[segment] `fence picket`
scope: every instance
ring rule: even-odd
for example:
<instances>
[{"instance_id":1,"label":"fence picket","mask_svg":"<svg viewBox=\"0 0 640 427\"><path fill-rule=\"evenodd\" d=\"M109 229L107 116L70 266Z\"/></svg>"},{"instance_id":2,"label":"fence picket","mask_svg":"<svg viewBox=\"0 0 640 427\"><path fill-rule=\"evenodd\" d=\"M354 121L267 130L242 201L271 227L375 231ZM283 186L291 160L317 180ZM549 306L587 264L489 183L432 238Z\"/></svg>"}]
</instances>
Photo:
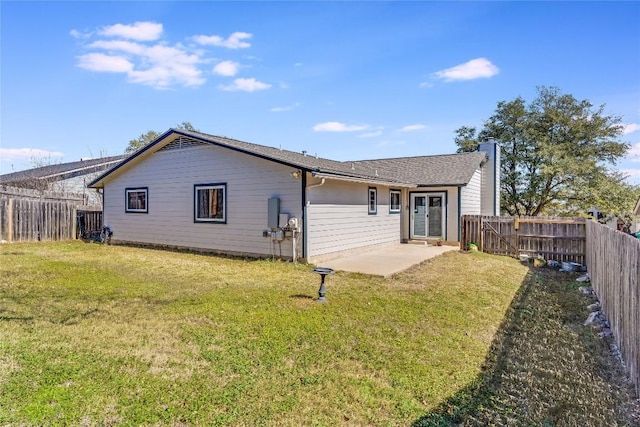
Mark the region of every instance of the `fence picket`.
<instances>
[{"instance_id":1,"label":"fence picket","mask_svg":"<svg viewBox=\"0 0 640 427\"><path fill-rule=\"evenodd\" d=\"M553 259L559 262L566 261L585 263L585 247L586 243L585 218L522 217L497 217L473 215L467 215L462 218L462 233L461 248L467 248L469 243L476 243L483 252L502 255L517 256L521 254L526 254L534 257L540 255L547 259Z\"/></svg>"},{"instance_id":2,"label":"fence picket","mask_svg":"<svg viewBox=\"0 0 640 427\"><path fill-rule=\"evenodd\" d=\"M586 227L588 243L586 256L588 269L592 285L601 303L602 309L609 321L616 341L636 389L636 393L640 396L640 240L597 223L589 221Z\"/></svg>"},{"instance_id":3,"label":"fence picket","mask_svg":"<svg viewBox=\"0 0 640 427\"><path fill-rule=\"evenodd\" d=\"M39 191L0 185L0 240L8 242L17 241L56 240L75 239L76 206L84 204L84 198L82 194L63 193L48 191Z\"/></svg>"}]
</instances>

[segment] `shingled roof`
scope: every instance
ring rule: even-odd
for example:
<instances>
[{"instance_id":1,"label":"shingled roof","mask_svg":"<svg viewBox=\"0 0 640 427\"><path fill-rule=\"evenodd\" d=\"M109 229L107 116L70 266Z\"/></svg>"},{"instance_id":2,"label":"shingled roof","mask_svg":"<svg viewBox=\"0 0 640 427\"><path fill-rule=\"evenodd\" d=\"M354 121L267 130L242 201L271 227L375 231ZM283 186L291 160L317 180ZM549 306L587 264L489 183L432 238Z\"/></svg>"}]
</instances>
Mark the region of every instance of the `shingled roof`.
<instances>
[{"instance_id":1,"label":"shingled roof","mask_svg":"<svg viewBox=\"0 0 640 427\"><path fill-rule=\"evenodd\" d=\"M179 129L171 129L149 144L93 181L89 186L100 186L105 178L131 162L135 162L138 157L143 157L172 143L208 143L307 171L319 177L412 187L419 186L452 185L465 185L485 158L485 154L480 152L435 156L406 157L402 158L342 162L291 151L198 132Z\"/></svg>"},{"instance_id":2,"label":"shingled roof","mask_svg":"<svg viewBox=\"0 0 640 427\"><path fill-rule=\"evenodd\" d=\"M28 180L45 180L49 179L54 180L59 180L109 169L124 159L127 155L120 155L118 156L104 157L100 158L83 160L72 162L49 165L21 171L0 175L0 183L6 184L20 182Z\"/></svg>"},{"instance_id":3,"label":"shingled roof","mask_svg":"<svg viewBox=\"0 0 640 427\"><path fill-rule=\"evenodd\" d=\"M486 158L486 154L482 152L458 153L457 154L408 157L358 161L354 162L356 168L366 168L370 170L377 170L381 176L391 177L402 182L409 182L419 186L458 186L467 184L478 167Z\"/></svg>"}]
</instances>

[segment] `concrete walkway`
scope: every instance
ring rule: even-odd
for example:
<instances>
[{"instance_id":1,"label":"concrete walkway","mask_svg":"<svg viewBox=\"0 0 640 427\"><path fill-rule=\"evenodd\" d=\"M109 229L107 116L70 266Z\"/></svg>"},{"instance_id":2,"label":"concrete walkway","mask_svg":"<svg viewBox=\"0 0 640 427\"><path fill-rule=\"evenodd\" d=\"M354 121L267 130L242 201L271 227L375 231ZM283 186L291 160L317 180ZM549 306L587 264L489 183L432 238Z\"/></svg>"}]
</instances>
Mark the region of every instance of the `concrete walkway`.
<instances>
[{"instance_id":1,"label":"concrete walkway","mask_svg":"<svg viewBox=\"0 0 640 427\"><path fill-rule=\"evenodd\" d=\"M411 244L395 244L368 251L355 254L347 254L338 258L318 262L316 266L331 268L335 270L362 273L387 277L407 269L426 260L452 250L459 250L459 246L438 246Z\"/></svg>"}]
</instances>

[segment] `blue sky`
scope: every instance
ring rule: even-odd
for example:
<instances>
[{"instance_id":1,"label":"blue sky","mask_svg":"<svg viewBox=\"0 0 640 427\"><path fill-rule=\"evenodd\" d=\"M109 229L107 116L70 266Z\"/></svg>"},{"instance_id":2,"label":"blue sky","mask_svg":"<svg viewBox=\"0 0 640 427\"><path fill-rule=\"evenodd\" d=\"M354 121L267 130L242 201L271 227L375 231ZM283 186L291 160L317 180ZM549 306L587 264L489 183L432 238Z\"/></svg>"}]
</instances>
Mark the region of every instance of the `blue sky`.
<instances>
[{"instance_id":1,"label":"blue sky","mask_svg":"<svg viewBox=\"0 0 640 427\"><path fill-rule=\"evenodd\" d=\"M56 162L123 153L129 141L150 130L162 132L186 120L207 133L343 160L455 153L454 130L464 125L479 126L494 112L497 103L521 96L532 101L538 86L559 86L563 92L605 107L605 113L622 116L626 132L623 139L632 145L629 155L617 165L640 184L640 2L23 2L1 1L1 94L0 173L30 168L33 157Z\"/></svg>"}]
</instances>

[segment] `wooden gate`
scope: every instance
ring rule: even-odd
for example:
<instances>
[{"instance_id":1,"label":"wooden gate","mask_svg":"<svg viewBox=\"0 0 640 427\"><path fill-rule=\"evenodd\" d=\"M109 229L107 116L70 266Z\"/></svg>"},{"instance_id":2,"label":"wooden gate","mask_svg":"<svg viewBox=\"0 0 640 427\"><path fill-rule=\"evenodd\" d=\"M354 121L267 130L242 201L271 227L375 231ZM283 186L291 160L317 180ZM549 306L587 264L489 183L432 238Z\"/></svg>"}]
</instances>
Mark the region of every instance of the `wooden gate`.
<instances>
[{"instance_id":1,"label":"wooden gate","mask_svg":"<svg viewBox=\"0 0 640 427\"><path fill-rule=\"evenodd\" d=\"M462 227L461 248L466 249L470 243L475 243L482 252L517 257L522 253L533 257L540 256L547 260L566 261L585 263L586 243L585 218L547 217L508 217L474 216L462 216Z\"/></svg>"}]
</instances>

